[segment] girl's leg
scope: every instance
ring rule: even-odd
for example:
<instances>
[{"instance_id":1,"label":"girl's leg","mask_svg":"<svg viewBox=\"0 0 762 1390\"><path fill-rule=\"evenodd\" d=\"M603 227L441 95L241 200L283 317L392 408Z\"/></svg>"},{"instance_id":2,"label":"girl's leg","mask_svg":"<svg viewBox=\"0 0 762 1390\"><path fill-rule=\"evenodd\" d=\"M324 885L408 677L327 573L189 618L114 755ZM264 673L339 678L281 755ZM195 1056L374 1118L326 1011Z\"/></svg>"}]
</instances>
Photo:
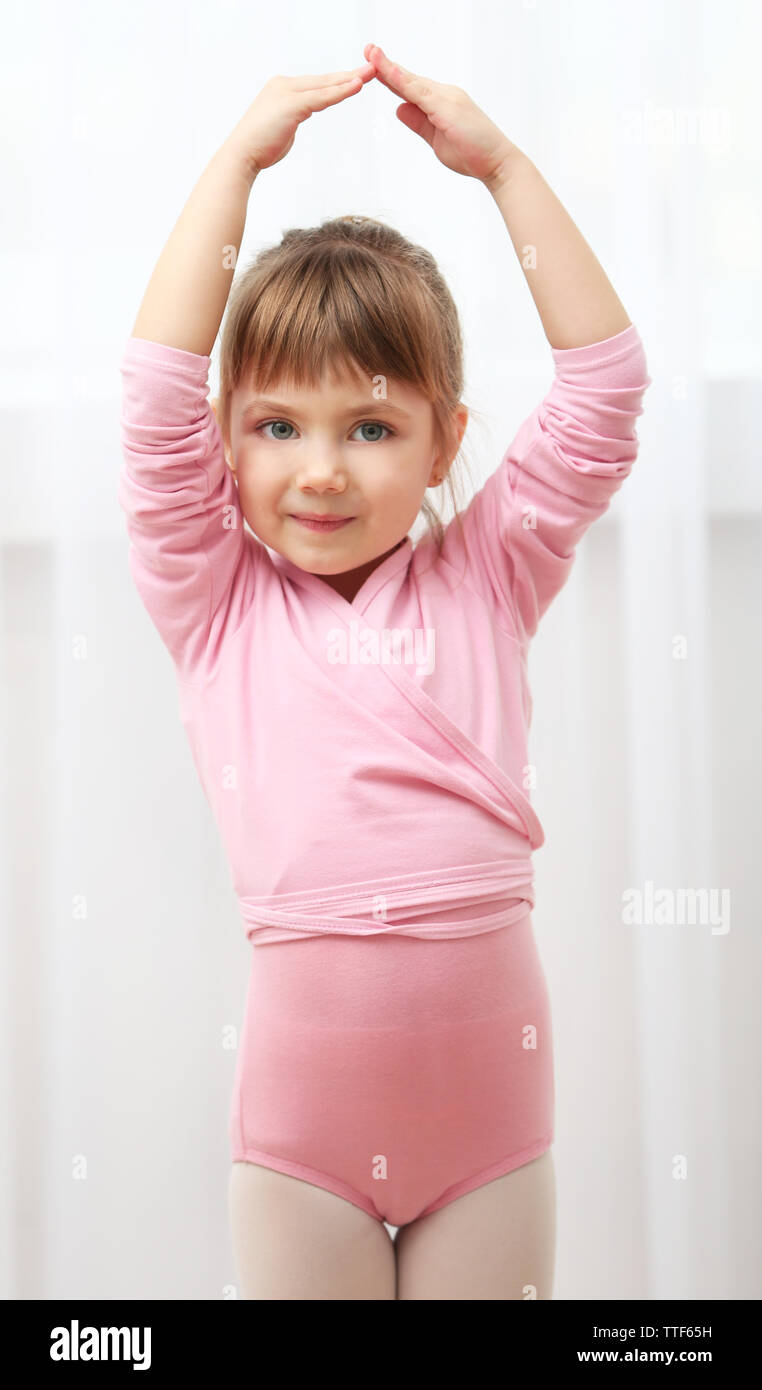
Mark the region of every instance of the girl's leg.
<instances>
[{"instance_id":1,"label":"girl's leg","mask_svg":"<svg viewBox=\"0 0 762 1390\"><path fill-rule=\"evenodd\" d=\"M551 1299L555 1259L555 1175L551 1149L545 1150L536 1160L457 1198L449 1204L400 1228L396 1236L398 1300L521 1300L531 1297Z\"/></svg>"},{"instance_id":2,"label":"girl's leg","mask_svg":"<svg viewBox=\"0 0 762 1390\"><path fill-rule=\"evenodd\" d=\"M242 1298L253 1300L394 1300L396 1296L395 1246L385 1226L359 1207L333 1193L302 1180L252 1163L236 1161L232 1166L229 1184L229 1210L232 1236Z\"/></svg>"}]
</instances>

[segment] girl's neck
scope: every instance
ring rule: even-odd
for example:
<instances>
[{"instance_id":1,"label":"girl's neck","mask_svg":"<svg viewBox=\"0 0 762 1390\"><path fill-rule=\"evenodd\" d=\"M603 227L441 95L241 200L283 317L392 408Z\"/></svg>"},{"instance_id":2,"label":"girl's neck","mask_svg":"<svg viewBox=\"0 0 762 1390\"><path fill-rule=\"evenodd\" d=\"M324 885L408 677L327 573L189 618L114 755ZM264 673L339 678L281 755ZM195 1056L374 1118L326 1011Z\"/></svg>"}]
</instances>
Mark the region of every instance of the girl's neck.
<instances>
[{"instance_id":1,"label":"girl's neck","mask_svg":"<svg viewBox=\"0 0 762 1390\"><path fill-rule=\"evenodd\" d=\"M374 570L403 545L407 537L403 537L398 543L386 552L363 565L351 570L333 575L320 575L319 577L350 603L370 575Z\"/></svg>"}]
</instances>

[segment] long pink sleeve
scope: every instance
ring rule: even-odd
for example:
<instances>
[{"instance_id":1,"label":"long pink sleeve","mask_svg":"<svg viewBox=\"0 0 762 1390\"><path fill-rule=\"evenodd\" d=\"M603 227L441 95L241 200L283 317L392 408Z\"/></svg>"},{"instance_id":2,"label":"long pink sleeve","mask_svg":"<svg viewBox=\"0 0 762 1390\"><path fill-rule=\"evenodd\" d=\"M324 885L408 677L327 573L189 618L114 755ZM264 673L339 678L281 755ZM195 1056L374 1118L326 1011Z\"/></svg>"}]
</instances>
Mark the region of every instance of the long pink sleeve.
<instances>
[{"instance_id":1,"label":"long pink sleeve","mask_svg":"<svg viewBox=\"0 0 762 1390\"><path fill-rule=\"evenodd\" d=\"M236 485L225 460L222 438L207 395L210 358L134 337L128 339L120 366L123 382L121 428L123 467L118 480L118 499L127 516L130 570L139 593L183 680L194 682L213 663L224 639L238 628L252 601L258 542L245 530Z\"/></svg>"},{"instance_id":2,"label":"long pink sleeve","mask_svg":"<svg viewBox=\"0 0 762 1390\"><path fill-rule=\"evenodd\" d=\"M556 377L541 403L522 423L501 462L462 515L468 551L467 572L471 584L509 614L518 637L525 643L534 635L543 614L570 574L576 548L591 523L606 511L613 496L631 470L639 448L635 422L642 411L642 397L650 382L641 337L632 323L624 331L600 342L572 349L551 349ZM463 567L462 541L450 523L445 554L452 564Z\"/></svg>"}]
</instances>

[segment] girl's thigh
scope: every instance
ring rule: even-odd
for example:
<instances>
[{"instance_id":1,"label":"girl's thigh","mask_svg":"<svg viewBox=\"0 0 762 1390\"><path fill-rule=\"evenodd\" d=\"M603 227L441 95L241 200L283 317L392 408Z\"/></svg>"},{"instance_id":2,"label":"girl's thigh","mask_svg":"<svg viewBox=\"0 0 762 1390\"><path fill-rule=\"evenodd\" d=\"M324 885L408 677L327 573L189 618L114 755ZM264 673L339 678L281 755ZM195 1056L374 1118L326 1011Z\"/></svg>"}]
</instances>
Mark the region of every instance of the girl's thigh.
<instances>
[{"instance_id":1,"label":"girl's thigh","mask_svg":"<svg viewBox=\"0 0 762 1390\"><path fill-rule=\"evenodd\" d=\"M401 1300L514 1300L551 1298L555 1261L556 1213L555 1174L551 1148L537 1158L507 1174L461 1196L445 1206L402 1227L396 1234L397 1274L397 1298Z\"/></svg>"},{"instance_id":2,"label":"girl's thigh","mask_svg":"<svg viewBox=\"0 0 762 1390\"><path fill-rule=\"evenodd\" d=\"M359 1300L396 1299L395 1247L385 1225L342 1197L297 1178L250 1162L233 1162L229 1183L229 1211L232 1237L242 1298L258 1300Z\"/></svg>"}]
</instances>

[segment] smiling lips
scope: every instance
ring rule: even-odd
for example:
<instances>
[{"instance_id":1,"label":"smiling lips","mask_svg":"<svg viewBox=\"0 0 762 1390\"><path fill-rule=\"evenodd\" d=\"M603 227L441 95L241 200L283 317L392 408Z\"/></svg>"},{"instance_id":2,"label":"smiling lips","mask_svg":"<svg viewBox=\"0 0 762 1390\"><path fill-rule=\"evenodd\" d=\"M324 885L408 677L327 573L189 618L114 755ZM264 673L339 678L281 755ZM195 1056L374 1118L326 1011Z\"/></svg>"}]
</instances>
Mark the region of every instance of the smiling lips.
<instances>
[{"instance_id":1,"label":"smiling lips","mask_svg":"<svg viewBox=\"0 0 762 1390\"><path fill-rule=\"evenodd\" d=\"M291 518L311 530L328 532L334 531L351 522L354 518L350 517L332 517L327 515L313 514L291 514Z\"/></svg>"}]
</instances>

